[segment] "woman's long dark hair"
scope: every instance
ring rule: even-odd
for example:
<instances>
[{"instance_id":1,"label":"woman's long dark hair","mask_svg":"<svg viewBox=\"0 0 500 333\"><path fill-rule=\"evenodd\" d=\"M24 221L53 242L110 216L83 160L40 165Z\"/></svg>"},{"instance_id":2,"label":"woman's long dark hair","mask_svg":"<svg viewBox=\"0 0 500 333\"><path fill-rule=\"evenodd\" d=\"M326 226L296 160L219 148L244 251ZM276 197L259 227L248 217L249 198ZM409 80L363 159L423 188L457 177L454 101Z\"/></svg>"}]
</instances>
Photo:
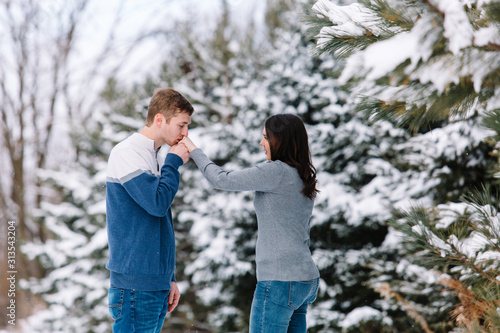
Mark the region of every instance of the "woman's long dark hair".
<instances>
[{"instance_id":1,"label":"woman's long dark hair","mask_svg":"<svg viewBox=\"0 0 500 333\"><path fill-rule=\"evenodd\" d=\"M317 189L316 170L312 163L308 140L308 136L304 124L300 118L292 114L278 114L268 118L265 123L265 129L270 148L271 157L272 161L279 160L297 169L300 177L304 183L304 187L301 192L310 199L314 199L319 191Z\"/></svg>"}]
</instances>

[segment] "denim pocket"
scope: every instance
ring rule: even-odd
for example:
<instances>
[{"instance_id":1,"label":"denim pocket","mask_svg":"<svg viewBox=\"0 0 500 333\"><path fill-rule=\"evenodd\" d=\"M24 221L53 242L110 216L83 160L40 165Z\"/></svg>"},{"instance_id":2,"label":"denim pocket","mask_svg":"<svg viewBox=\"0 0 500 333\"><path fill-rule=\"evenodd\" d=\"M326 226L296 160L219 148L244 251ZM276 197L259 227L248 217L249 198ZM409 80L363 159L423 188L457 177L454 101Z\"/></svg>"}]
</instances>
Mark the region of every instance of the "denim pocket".
<instances>
[{"instance_id":1,"label":"denim pocket","mask_svg":"<svg viewBox=\"0 0 500 333\"><path fill-rule=\"evenodd\" d=\"M111 315L111 316L115 321L122 316L123 308L124 290L122 289L112 287L109 289L108 296L109 311Z\"/></svg>"},{"instance_id":2,"label":"denim pocket","mask_svg":"<svg viewBox=\"0 0 500 333\"><path fill-rule=\"evenodd\" d=\"M289 299L288 305L295 310L297 309L305 303L310 304L316 299L317 284L316 280L308 280L310 281L305 281L295 282L297 281L290 282L290 286Z\"/></svg>"},{"instance_id":3,"label":"denim pocket","mask_svg":"<svg viewBox=\"0 0 500 333\"><path fill-rule=\"evenodd\" d=\"M311 304L316 300L318 292L319 284L319 278L314 280L314 286L312 292L310 296L307 300L307 303L310 304Z\"/></svg>"}]
</instances>

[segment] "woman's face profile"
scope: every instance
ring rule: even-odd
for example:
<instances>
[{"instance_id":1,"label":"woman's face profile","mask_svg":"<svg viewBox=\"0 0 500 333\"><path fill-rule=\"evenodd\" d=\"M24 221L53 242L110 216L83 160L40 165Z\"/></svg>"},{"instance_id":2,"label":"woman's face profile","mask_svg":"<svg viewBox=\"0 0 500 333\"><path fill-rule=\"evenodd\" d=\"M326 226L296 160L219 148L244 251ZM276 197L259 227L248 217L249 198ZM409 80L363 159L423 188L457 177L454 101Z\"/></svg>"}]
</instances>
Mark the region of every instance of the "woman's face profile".
<instances>
[{"instance_id":1,"label":"woman's face profile","mask_svg":"<svg viewBox=\"0 0 500 333\"><path fill-rule=\"evenodd\" d=\"M263 133L263 138L260 143L260 145L264 147L265 152L267 160L271 160L271 152L269 142L267 138L266 131L264 128Z\"/></svg>"}]
</instances>

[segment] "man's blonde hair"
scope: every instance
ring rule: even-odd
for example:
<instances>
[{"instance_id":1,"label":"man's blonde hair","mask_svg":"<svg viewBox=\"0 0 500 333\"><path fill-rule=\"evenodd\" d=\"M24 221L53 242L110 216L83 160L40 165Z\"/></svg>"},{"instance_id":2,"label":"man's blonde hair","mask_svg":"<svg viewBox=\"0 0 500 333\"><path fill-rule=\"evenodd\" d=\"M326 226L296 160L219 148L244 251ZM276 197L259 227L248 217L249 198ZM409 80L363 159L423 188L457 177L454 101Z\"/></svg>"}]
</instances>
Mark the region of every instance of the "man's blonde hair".
<instances>
[{"instance_id":1,"label":"man's blonde hair","mask_svg":"<svg viewBox=\"0 0 500 333\"><path fill-rule=\"evenodd\" d=\"M167 123L169 123L172 117L179 113L183 112L188 114L191 116L194 111L194 109L190 102L181 94L175 90L171 88L167 88L163 89L157 89L154 94L149 104L148 108L148 112L146 120L146 126L150 126L153 124L156 114L161 113L164 117Z\"/></svg>"}]
</instances>

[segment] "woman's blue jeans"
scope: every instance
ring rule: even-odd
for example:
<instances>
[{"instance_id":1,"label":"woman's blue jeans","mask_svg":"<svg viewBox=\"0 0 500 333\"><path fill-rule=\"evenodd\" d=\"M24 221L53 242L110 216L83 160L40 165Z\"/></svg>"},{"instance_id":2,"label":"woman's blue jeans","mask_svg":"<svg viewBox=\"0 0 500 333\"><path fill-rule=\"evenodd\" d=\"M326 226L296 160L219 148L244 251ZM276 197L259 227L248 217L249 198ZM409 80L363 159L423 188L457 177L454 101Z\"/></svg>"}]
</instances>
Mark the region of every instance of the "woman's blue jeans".
<instances>
[{"instance_id":1,"label":"woman's blue jeans","mask_svg":"<svg viewBox=\"0 0 500 333\"><path fill-rule=\"evenodd\" d=\"M111 287L108 293L109 309L111 315L114 321L113 328L113 333L131 333L135 332L148 333L158 333L161 331L168 307L168 300L169 290L159 291L141 291Z\"/></svg>"},{"instance_id":2,"label":"woman's blue jeans","mask_svg":"<svg viewBox=\"0 0 500 333\"><path fill-rule=\"evenodd\" d=\"M314 280L297 282L271 281L261 281L257 283L252 304L250 319L250 333L302 333L306 332L306 316L308 305L312 303L316 298L319 278Z\"/></svg>"}]
</instances>

